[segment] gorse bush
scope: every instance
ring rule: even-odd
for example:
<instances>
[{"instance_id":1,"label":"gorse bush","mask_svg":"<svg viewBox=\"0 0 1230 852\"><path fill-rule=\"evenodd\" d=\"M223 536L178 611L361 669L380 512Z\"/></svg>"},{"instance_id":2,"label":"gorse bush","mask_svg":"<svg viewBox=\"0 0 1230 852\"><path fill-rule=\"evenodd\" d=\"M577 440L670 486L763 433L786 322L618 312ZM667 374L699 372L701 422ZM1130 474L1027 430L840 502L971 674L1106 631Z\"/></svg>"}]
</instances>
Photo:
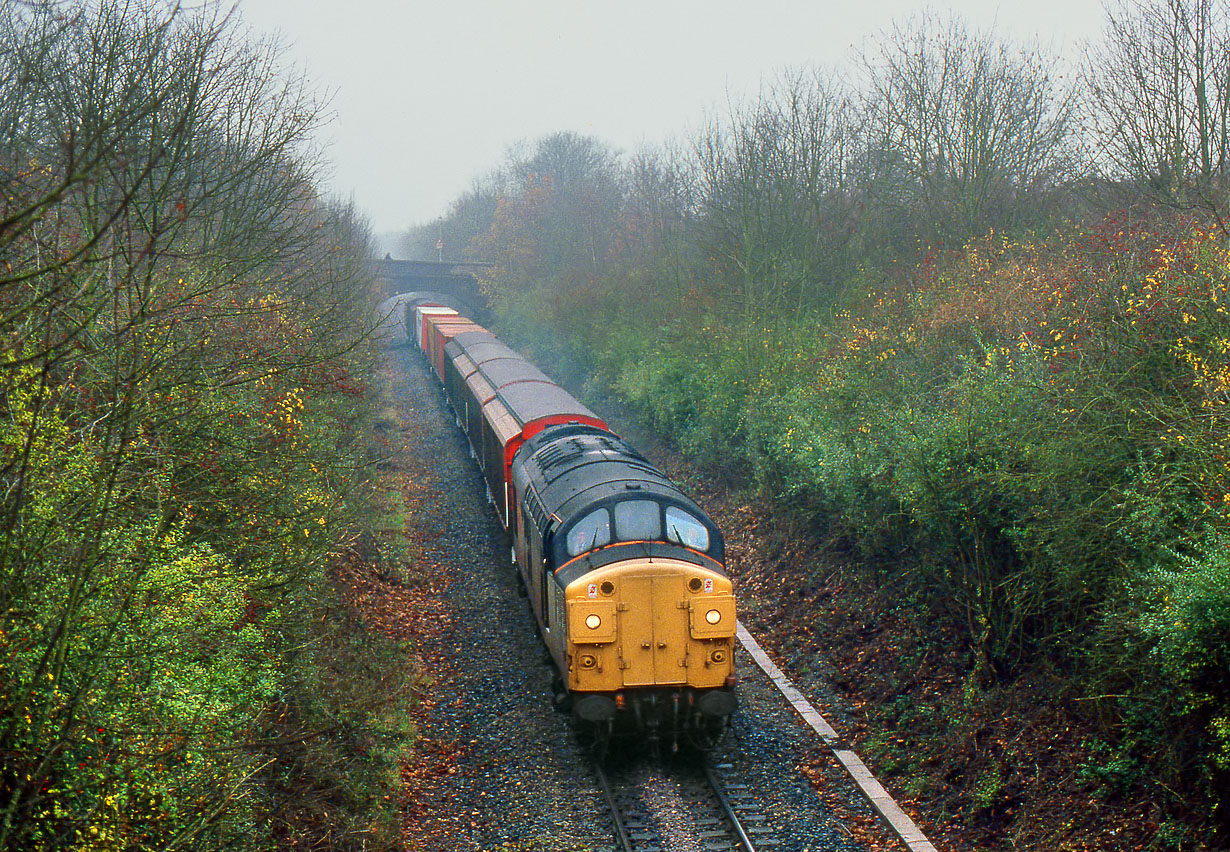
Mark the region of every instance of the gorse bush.
<instances>
[{"instance_id":1,"label":"gorse bush","mask_svg":"<svg viewBox=\"0 0 1230 852\"><path fill-rule=\"evenodd\" d=\"M1105 733L1100 749L1113 756L1114 764L1142 767L1129 781L1140 784L1160 775L1159 795L1180 800L1186 790L1214 803L1215 812L1222 816L1226 805L1227 747L1226 709L1230 698L1227 676L1230 582L1224 529L1214 529L1203 540L1187 545L1185 553L1161 554L1156 565L1120 579L1094 632L1096 643L1090 655L1096 677L1094 682L1105 690L1100 704L1123 720L1123 725Z\"/></svg>"},{"instance_id":2,"label":"gorse bush","mask_svg":"<svg viewBox=\"0 0 1230 852\"><path fill-rule=\"evenodd\" d=\"M1205 752L1218 770L1230 771L1230 534L1218 529L1191 554L1179 558L1173 567L1158 567L1145 574L1139 593L1146 603L1135 624L1158 676L1157 693L1169 696L1171 713L1191 719L1200 742L1191 745Z\"/></svg>"},{"instance_id":3,"label":"gorse bush","mask_svg":"<svg viewBox=\"0 0 1230 852\"><path fill-rule=\"evenodd\" d=\"M614 380L615 389L644 412L663 433L671 436L686 450L713 463L737 467L746 457L746 424L744 413L758 370L757 364L765 359L766 336L737 328L724 328L709 320L698 329L690 329L682 322L657 327L658 340L637 340L643 348L632 352L624 341L623 357Z\"/></svg>"}]
</instances>

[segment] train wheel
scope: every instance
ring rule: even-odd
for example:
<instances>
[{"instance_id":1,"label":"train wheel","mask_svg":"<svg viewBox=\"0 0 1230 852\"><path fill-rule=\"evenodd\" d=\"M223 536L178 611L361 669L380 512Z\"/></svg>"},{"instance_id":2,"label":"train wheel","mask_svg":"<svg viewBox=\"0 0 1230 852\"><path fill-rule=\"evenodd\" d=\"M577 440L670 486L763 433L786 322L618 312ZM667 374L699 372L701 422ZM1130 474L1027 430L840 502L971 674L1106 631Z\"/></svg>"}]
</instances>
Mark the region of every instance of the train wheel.
<instances>
[{"instance_id":1,"label":"train wheel","mask_svg":"<svg viewBox=\"0 0 1230 852\"><path fill-rule=\"evenodd\" d=\"M607 721L594 722L583 720L577 720L576 729L576 734L578 742L587 755L594 760L601 762L605 760L608 754L613 730L613 721Z\"/></svg>"},{"instance_id":2,"label":"train wheel","mask_svg":"<svg viewBox=\"0 0 1230 852\"><path fill-rule=\"evenodd\" d=\"M565 687L562 679L558 674L552 677L552 706L556 711L568 713L572 711L572 698Z\"/></svg>"},{"instance_id":3,"label":"train wheel","mask_svg":"<svg viewBox=\"0 0 1230 852\"><path fill-rule=\"evenodd\" d=\"M719 717L702 717L693 725L689 729L687 736L688 743L691 747L700 752L707 752L717 747L727 732L729 725L729 715Z\"/></svg>"}]
</instances>

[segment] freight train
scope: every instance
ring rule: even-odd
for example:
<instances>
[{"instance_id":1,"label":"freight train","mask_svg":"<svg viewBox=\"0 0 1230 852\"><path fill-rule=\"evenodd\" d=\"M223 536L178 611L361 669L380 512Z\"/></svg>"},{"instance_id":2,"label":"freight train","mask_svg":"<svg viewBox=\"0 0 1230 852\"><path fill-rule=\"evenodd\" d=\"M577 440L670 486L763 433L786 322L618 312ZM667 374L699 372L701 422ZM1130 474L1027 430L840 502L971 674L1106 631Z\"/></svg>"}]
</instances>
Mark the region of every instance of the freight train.
<instances>
[{"instance_id":1,"label":"freight train","mask_svg":"<svg viewBox=\"0 0 1230 852\"><path fill-rule=\"evenodd\" d=\"M615 737L628 736L660 744L712 747L737 708L734 650L737 604L725 568L722 533L700 507L586 407L488 331L449 307L408 298L405 323L410 343L421 350L472 448L497 516L511 538L510 552L556 672L555 703L571 712L586 740L601 750Z\"/></svg>"}]
</instances>

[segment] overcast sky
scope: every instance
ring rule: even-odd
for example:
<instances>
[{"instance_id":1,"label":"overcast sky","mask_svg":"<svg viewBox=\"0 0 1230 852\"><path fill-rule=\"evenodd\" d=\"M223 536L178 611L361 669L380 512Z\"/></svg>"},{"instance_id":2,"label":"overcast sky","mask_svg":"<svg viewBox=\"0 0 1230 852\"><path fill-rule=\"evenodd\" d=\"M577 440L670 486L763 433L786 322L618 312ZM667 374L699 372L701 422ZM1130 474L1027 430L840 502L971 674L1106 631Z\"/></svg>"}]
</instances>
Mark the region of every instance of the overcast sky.
<instances>
[{"instance_id":1,"label":"overcast sky","mask_svg":"<svg viewBox=\"0 0 1230 852\"><path fill-rule=\"evenodd\" d=\"M498 166L510 144L565 129L593 135L626 152L682 137L734 98L751 92L784 68L811 65L848 68L853 53L873 36L926 6L907 0L455 0L237 0L241 19L256 32L282 34L289 62L307 73L318 91L332 93L333 121L323 130L333 174L327 188L339 197L353 199L378 233L397 232L438 217L479 176ZM1100 34L1104 17L1101 0L958 0L950 6L969 24L1070 52L1084 39Z\"/></svg>"}]
</instances>

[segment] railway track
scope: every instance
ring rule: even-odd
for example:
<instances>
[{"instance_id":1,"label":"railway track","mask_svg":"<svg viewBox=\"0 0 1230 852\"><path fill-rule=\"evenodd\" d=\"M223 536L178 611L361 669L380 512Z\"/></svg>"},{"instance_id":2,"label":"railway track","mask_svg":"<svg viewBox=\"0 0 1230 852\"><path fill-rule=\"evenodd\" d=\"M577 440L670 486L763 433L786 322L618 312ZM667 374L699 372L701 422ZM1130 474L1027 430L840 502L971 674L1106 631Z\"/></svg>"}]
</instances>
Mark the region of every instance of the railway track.
<instances>
[{"instance_id":1,"label":"railway track","mask_svg":"<svg viewBox=\"0 0 1230 852\"><path fill-rule=\"evenodd\" d=\"M722 764L715 768L697 763L668 763L655 761L647 765L606 766L596 763L594 768L601 788L610 806L616 837L623 852L747 852L775 849L780 843L755 797L747 787L723 776L730 767Z\"/></svg>"}]
</instances>

